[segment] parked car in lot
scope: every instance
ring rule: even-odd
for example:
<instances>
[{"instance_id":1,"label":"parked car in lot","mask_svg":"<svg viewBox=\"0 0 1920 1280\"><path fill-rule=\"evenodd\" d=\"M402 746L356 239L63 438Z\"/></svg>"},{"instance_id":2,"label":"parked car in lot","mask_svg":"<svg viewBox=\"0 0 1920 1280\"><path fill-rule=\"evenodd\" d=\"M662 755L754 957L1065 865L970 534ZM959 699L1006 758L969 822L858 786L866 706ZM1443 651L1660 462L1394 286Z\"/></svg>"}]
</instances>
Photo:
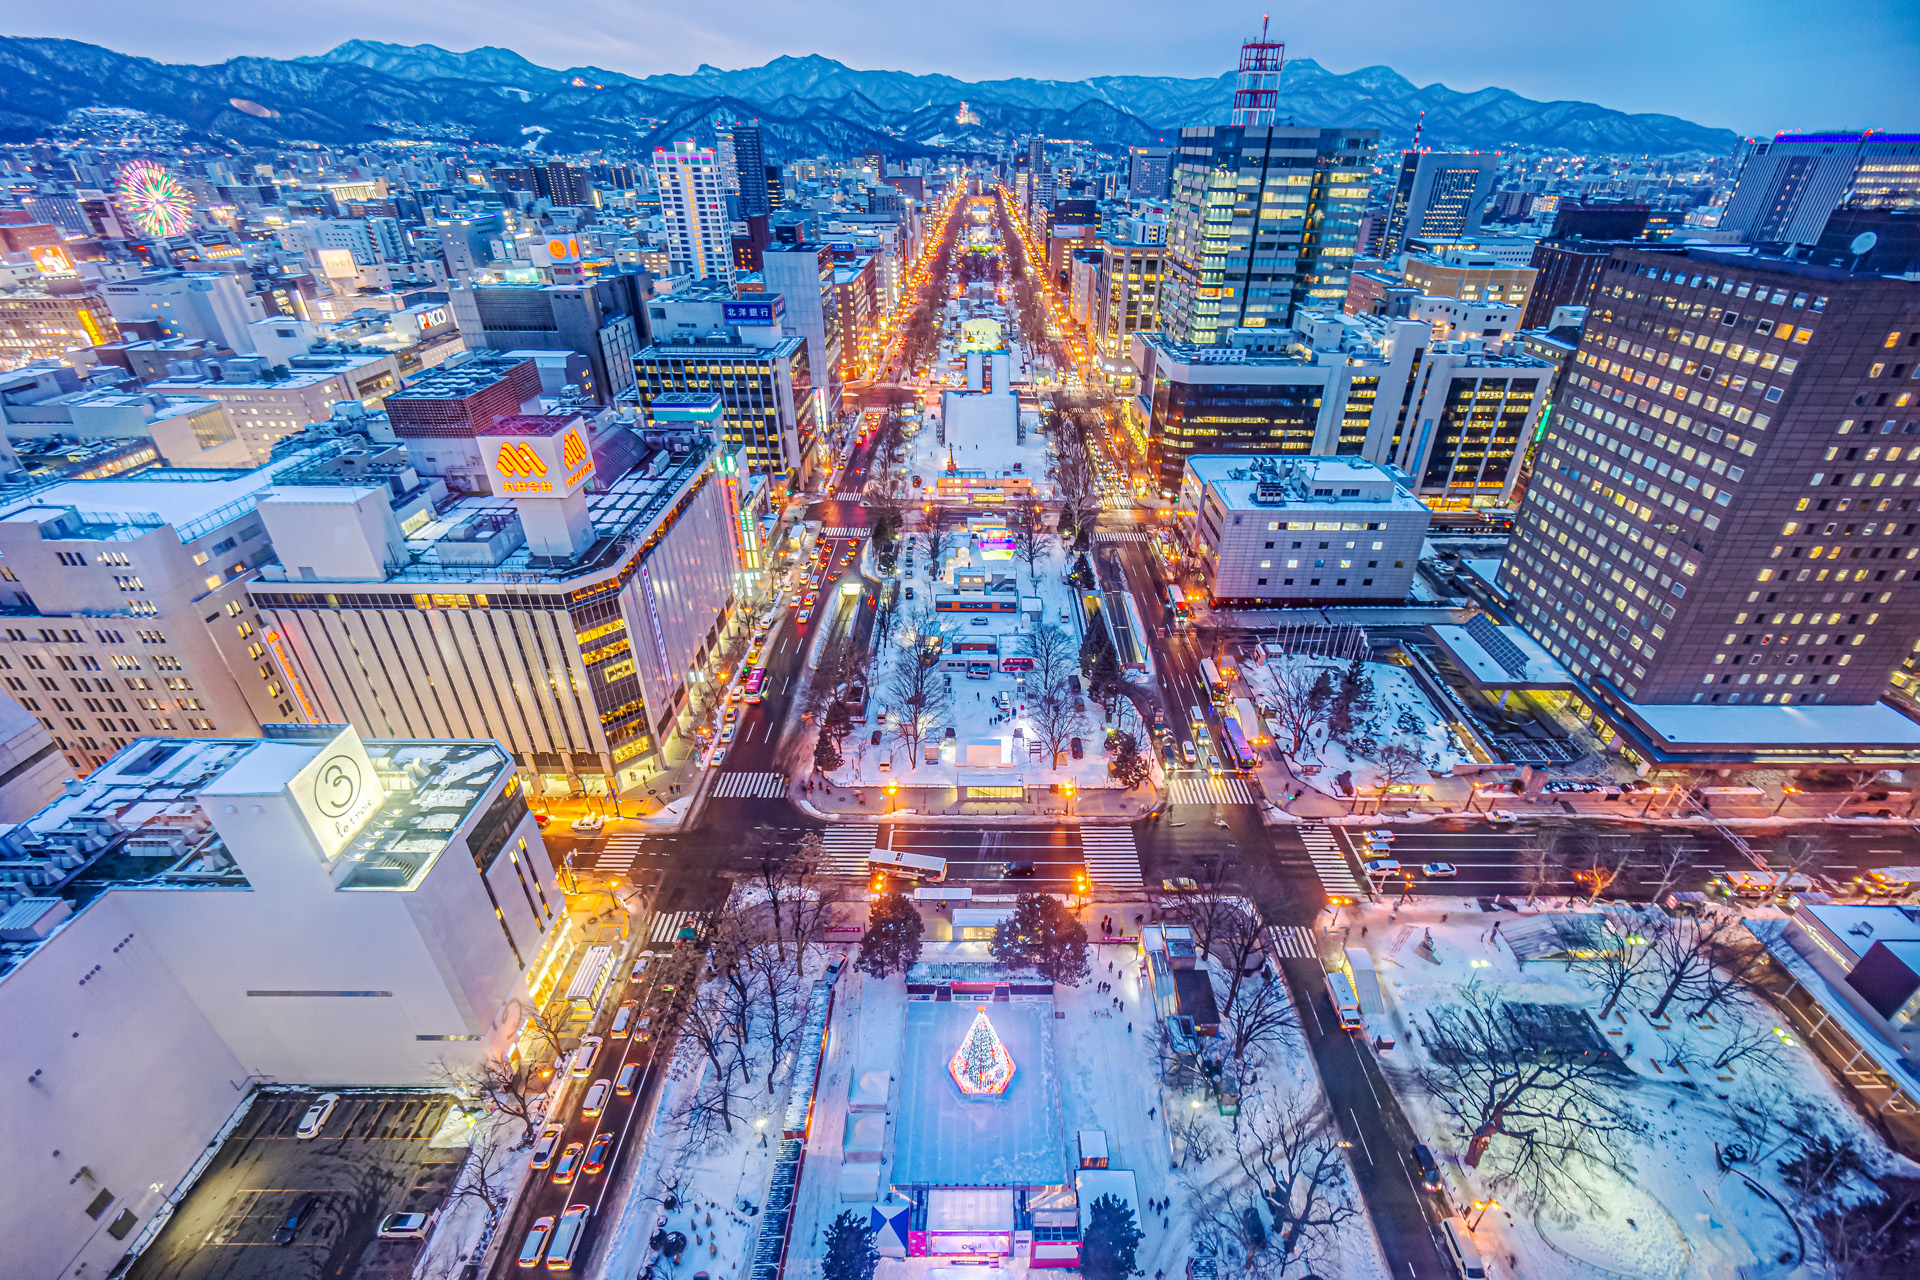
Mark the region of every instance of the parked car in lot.
<instances>
[{"instance_id":1,"label":"parked car in lot","mask_svg":"<svg viewBox=\"0 0 1920 1280\"><path fill-rule=\"evenodd\" d=\"M421 1213L396 1213L385 1216L376 1231L377 1238L395 1240L415 1239L420 1240L425 1239L430 1220L429 1215Z\"/></svg>"},{"instance_id":2,"label":"parked car in lot","mask_svg":"<svg viewBox=\"0 0 1920 1280\"><path fill-rule=\"evenodd\" d=\"M318 1096L305 1113L296 1131L296 1137L300 1139L310 1139L318 1136L340 1099L339 1093L327 1093Z\"/></svg>"},{"instance_id":3,"label":"parked car in lot","mask_svg":"<svg viewBox=\"0 0 1920 1280\"><path fill-rule=\"evenodd\" d=\"M305 1218L311 1211L315 1202L315 1196L311 1193L304 1193L295 1199L288 1208L273 1236L273 1244L281 1246L290 1245L297 1236Z\"/></svg>"}]
</instances>

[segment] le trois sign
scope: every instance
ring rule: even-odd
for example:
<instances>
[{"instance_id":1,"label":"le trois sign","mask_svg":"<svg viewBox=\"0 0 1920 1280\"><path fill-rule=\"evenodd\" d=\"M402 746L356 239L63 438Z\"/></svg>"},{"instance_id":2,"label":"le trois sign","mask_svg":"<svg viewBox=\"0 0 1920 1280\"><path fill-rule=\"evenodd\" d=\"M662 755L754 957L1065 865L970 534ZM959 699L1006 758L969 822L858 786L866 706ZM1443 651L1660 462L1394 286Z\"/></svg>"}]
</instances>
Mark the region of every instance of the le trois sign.
<instances>
[{"instance_id":1,"label":"le trois sign","mask_svg":"<svg viewBox=\"0 0 1920 1280\"><path fill-rule=\"evenodd\" d=\"M384 789L357 733L350 726L318 752L314 758L289 783L290 792L329 862L339 854L384 802Z\"/></svg>"}]
</instances>

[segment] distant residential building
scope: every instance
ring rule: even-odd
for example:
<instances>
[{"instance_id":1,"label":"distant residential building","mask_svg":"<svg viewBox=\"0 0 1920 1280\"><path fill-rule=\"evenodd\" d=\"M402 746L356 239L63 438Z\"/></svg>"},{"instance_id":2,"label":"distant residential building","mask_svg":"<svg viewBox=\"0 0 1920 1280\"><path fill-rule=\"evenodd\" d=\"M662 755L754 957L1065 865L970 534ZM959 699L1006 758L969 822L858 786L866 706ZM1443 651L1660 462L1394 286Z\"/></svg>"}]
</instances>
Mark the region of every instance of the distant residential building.
<instances>
[{"instance_id":1,"label":"distant residential building","mask_svg":"<svg viewBox=\"0 0 1920 1280\"><path fill-rule=\"evenodd\" d=\"M1751 144L1720 226L1741 232L1750 243L1815 244L1834 210L1843 206L1891 209L1920 209L1920 134L1866 133L1777 134L1772 140Z\"/></svg>"},{"instance_id":2,"label":"distant residential building","mask_svg":"<svg viewBox=\"0 0 1920 1280\"><path fill-rule=\"evenodd\" d=\"M1199 455L1187 457L1177 504L1192 552L1200 559L1214 608L1267 608L1325 604L1397 604L1406 600L1432 513L1388 470L1360 459L1313 456L1294 458Z\"/></svg>"},{"instance_id":3,"label":"distant residential building","mask_svg":"<svg viewBox=\"0 0 1920 1280\"><path fill-rule=\"evenodd\" d=\"M59 359L76 350L116 341L121 337L108 305L97 290L83 286L54 288L26 285L0 291L0 365L11 369L42 359Z\"/></svg>"},{"instance_id":4,"label":"distant residential building","mask_svg":"<svg viewBox=\"0 0 1920 1280\"><path fill-rule=\"evenodd\" d=\"M727 211L726 190L714 150L698 148L692 142L677 142L672 149L656 149L653 168L660 195L661 211L675 272L731 285L734 276L731 253L731 225Z\"/></svg>"}]
</instances>

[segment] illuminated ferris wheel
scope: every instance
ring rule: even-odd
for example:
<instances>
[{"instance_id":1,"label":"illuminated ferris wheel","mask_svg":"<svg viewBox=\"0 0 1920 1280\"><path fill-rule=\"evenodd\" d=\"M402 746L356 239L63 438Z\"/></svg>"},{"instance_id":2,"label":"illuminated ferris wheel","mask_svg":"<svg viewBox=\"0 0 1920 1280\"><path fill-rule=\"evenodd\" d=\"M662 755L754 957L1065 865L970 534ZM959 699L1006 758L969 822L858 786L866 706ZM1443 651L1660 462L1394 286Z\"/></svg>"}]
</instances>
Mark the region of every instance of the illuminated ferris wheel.
<instances>
[{"instance_id":1,"label":"illuminated ferris wheel","mask_svg":"<svg viewBox=\"0 0 1920 1280\"><path fill-rule=\"evenodd\" d=\"M129 162L118 171L117 181L120 204L147 237L163 239L186 234L193 226L191 197L179 179L158 165L146 160Z\"/></svg>"}]
</instances>

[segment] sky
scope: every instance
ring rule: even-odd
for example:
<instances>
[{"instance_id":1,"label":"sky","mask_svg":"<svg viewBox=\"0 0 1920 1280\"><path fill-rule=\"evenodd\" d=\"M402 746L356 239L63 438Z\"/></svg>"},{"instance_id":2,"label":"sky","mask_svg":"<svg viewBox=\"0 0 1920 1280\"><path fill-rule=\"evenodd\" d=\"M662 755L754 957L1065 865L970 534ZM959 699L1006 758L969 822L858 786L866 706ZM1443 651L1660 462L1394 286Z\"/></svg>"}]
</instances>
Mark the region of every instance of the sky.
<instances>
[{"instance_id":1,"label":"sky","mask_svg":"<svg viewBox=\"0 0 1920 1280\"><path fill-rule=\"evenodd\" d=\"M857 68L943 73L971 81L1017 76L1072 80L1098 75L1212 76L1233 66L1239 41L1258 31L1261 9L1192 0L970 0L935 4L880 0L729 0L701 5L679 0L572 0L561 6L522 0L438 0L403 6L387 0L337 0L301 5L219 0L154 5L153 0L89 0L80 6L0 0L0 34L73 38L171 62L215 62L234 56L288 57L317 54L351 38L464 49L495 44L547 66L593 65L634 75L759 65L781 54L821 54ZM1631 112L1658 112L1759 136L1783 129L1830 130L1870 127L1920 133L1920 0L1600 0L1596 4L1554 0L1367 0L1360 4L1304 6L1274 15L1273 37L1337 74L1383 64L1421 85L1439 82L1462 92L1497 86L1539 100L1574 99Z\"/></svg>"}]
</instances>

